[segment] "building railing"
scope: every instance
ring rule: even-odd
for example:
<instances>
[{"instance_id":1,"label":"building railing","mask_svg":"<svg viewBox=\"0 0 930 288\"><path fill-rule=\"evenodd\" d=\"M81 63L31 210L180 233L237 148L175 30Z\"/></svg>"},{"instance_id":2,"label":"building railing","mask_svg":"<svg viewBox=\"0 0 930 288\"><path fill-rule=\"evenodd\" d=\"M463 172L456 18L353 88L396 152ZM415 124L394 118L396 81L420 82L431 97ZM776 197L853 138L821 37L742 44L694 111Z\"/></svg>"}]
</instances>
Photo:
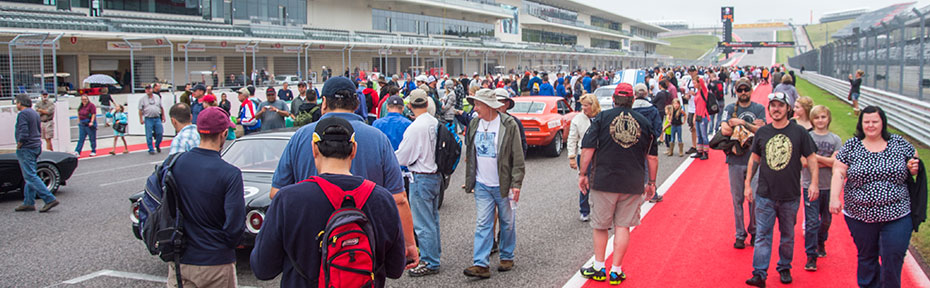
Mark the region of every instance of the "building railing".
<instances>
[{"instance_id":1,"label":"building railing","mask_svg":"<svg viewBox=\"0 0 930 288\"><path fill-rule=\"evenodd\" d=\"M586 24L581 21L574 21L556 18L544 15L540 13L535 13L531 10L528 14L541 19L548 22L553 23L560 24L577 27L590 30L594 30L608 33L622 35L631 37L634 35L627 31L620 31Z\"/></svg>"},{"instance_id":2,"label":"building railing","mask_svg":"<svg viewBox=\"0 0 930 288\"><path fill-rule=\"evenodd\" d=\"M478 1L460 0L431 0L432 2L436 2L468 8L487 11L495 13L507 14L511 14L512 10L501 7L500 4L493 1L485 0Z\"/></svg>"}]
</instances>

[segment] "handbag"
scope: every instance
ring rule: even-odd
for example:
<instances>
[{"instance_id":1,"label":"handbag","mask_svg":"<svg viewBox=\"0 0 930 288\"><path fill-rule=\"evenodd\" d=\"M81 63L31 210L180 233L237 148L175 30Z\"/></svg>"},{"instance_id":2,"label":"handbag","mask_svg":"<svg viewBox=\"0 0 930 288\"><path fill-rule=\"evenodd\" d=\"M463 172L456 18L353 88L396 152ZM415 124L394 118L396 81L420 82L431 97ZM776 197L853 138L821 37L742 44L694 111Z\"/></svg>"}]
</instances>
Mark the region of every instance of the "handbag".
<instances>
[{"instance_id":1,"label":"handbag","mask_svg":"<svg viewBox=\"0 0 930 288\"><path fill-rule=\"evenodd\" d=\"M113 128L116 132L121 133L126 133L127 124L116 121L117 122L113 124Z\"/></svg>"}]
</instances>

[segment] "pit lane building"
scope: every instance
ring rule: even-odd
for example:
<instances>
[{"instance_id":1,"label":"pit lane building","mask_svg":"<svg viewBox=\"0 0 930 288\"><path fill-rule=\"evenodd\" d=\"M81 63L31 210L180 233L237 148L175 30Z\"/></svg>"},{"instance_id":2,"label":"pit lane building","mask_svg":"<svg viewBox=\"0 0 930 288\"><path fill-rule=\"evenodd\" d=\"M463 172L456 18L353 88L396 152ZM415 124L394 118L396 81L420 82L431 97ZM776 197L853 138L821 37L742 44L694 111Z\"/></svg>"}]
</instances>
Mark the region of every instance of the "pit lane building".
<instances>
[{"instance_id":1,"label":"pit lane building","mask_svg":"<svg viewBox=\"0 0 930 288\"><path fill-rule=\"evenodd\" d=\"M382 71L391 74L417 72L458 74L507 72L511 69L564 70L576 68L616 69L668 63L670 58L655 54L656 45L669 45L658 39L657 34L670 30L574 0L162 0L0 0L0 41L6 44L7 57L0 56L0 85L5 97L8 91L32 93L45 86L47 91L54 88L54 77L61 86L79 87L81 79L93 74L109 74L122 83L133 83L137 91L145 83L156 81L178 84L196 82L219 86L235 86L247 81L253 72L264 70L273 75L292 75L320 82L323 65L339 76L346 70Z\"/></svg>"}]
</instances>

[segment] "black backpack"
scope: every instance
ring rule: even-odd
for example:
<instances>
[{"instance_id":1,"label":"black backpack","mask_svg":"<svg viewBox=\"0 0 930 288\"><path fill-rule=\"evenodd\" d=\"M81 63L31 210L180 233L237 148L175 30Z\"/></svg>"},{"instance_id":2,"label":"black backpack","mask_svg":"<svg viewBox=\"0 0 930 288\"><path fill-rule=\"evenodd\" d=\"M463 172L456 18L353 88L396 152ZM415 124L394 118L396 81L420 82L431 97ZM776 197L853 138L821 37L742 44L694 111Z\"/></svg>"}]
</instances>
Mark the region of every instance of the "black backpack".
<instances>
[{"instance_id":1,"label":"black backpack","mask_svg":"<svg viewBox=\"0 0 930 288\"><path fill-rule=\"evenodd\" d=\"M183 225L183 216L180 209L180 200L172 168L182 152L170 155L163 164L157 165L155 170L147 179L143 196L140 214L141 236L147 248L152 255L157 255L165 262L174 262L178 286L181 287L180 264L180 258L186 247L186 242Z\"/></svg>"},{"instance_id":2,"label":"black backpack","mask_svg":"<svg viewBox=\"0 0 930 288\"><path fill-rule=\"evenodd\" d=\"M699 89L698 89L700 92L702 97L705 102L706 108L709 116L710 115L714 115L720 112L720 110L718 102L716 101L716 97L708 97L708 96L704 94L703 90ZM707 100L710 98L712 101Z\"/></svg>"},{"instance_id":3,"label":"black backpack","mask_svg":"<svg viewBox=\"0 0 930 288\"><path fill-rule=\"evenodd\" d=\"M437 124L437 139L435 153L435 158L438 170L437 172L447 175L452 175L455 170L460 159L461 151L461 141L457 135L453 133L451 129L453 129L451 123L445 124Z\"/></svg>"}]
</instances>

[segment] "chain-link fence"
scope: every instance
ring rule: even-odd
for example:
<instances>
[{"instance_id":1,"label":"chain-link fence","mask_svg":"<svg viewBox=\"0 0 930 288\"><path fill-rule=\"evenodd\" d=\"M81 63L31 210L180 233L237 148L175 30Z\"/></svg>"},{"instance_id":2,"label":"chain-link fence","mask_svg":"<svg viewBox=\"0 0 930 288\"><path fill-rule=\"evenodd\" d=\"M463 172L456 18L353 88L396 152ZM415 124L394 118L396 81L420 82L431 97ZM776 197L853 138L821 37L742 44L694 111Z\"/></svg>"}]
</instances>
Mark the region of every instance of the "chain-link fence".
<instances>
[{"instance_id":1,"label":"chain-link fence","mask_svg":"<svg viewBox=\"0 0 930 288\"><path fill-rule=\"evenodd\" d=\"M928 101L927 94L930 90L930 81L927 77L926 65L930 52L925 23L927 17L915 8L912 13L908 13L904 16L899 16L863 31L854 28L852 36L832 41L824 46L789 59L789 65L796 69L803 69L807 71L815 71L823 75L845 80L851 75L855 77L856 72L860 70L864 72L863 85L902 95L923 101Z\"/></svg>"},{"instance_id":2,"label":"chain-link fence","mask_svg":"<svg viewBox=\"0 0 930 288\"><path fill-rule=\"evenodd\" d=\"M144 92L144 87L149 84L156 83L160 84L162 90L174 91L176 85L174 70L174 51L172 42L165 37L153 37L149 38L124 38L123 41L129 48L131 65L130 66L131 80L129 90L132 93L139 93Z\"/></svg>"},{"instance_id":3,"label":"chain-link fence","mask_svg":"<svg viewBox=\"0 0 930 288\"><path fill-rule=\"evenodd\" d=\"M0 69L0 97L9 98L18 94L27 94L35 97L45 91L55 94L59 89L60 79L69 76L57 71L56 54L60 47L59 40L62 34L23 34L15 37L8 43L2 43L6 46L8 53L7 57L0 57L0 67L9 69Z\"/></svg>"}]
</instances>

